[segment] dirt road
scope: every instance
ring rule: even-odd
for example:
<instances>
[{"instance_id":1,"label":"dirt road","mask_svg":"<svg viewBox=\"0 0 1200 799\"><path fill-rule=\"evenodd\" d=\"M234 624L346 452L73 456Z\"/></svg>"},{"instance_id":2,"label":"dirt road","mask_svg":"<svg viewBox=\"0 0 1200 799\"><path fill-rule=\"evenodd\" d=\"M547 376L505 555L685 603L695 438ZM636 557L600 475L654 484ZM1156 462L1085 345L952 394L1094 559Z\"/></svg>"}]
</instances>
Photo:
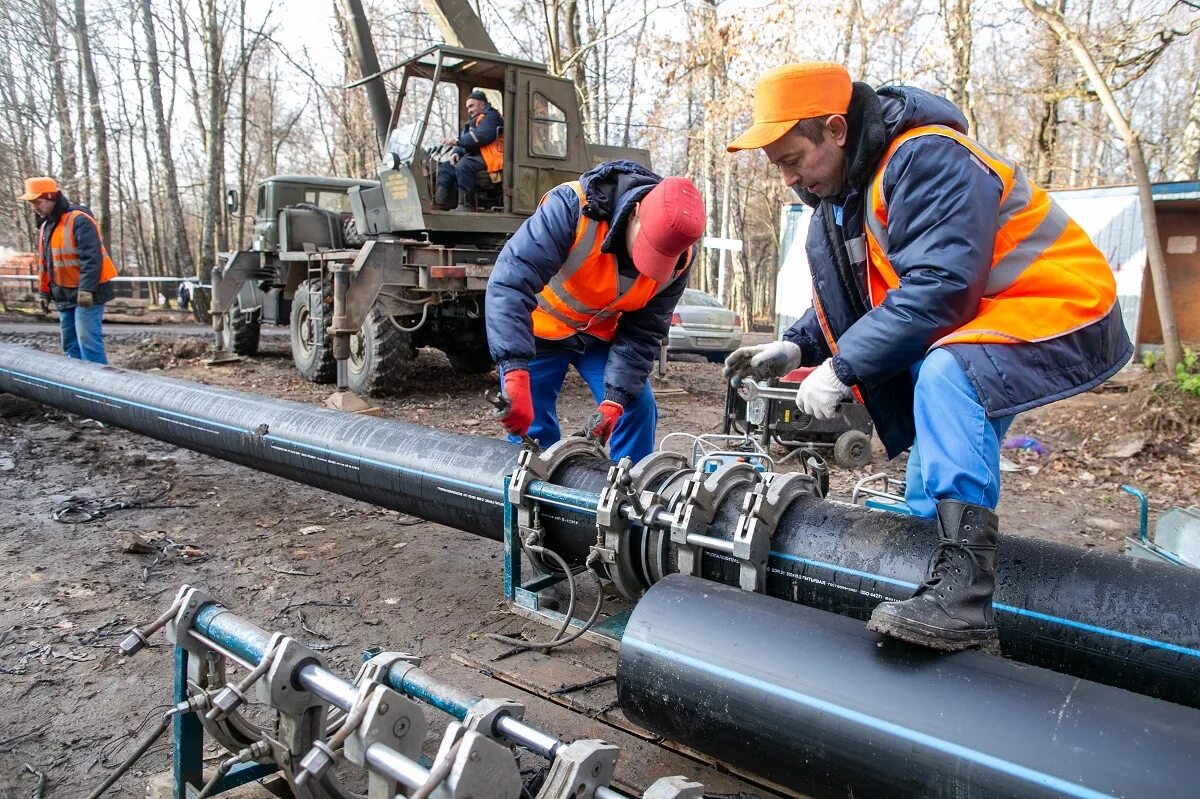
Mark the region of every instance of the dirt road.
<instances>
[{"instance_id":1,"label":"dirt road","mask_svg":"<svg viewBox=\"0 0 1200 799\"><path fill-rule=\"evenodd\" d=\"M112 651L127 626L158 614L181 583L201 584L255 622L317 644L342 674L355 672L361 650L379 645L421 653L429 669L458 684L488 691L488 678L451 655L475 647L480 631L514 632L526 626L501 608L500 547L493 542L368 506L36 406L0 404L0 467L5 487L0 500L0 720L0 796L28 796L34 781L25 764L48 775L47 797L76 797L95 786L126 755L139 724L169 699L169 648L164 645L123 662ZM1049 454L1009 453L1021 471L1005 474L1001 513L1005 530L1115 551L1137 522L1135 503L1118 490L1123 481L1148 489L1157 506L1200 502L1200 456L1191 430L1147 429L1144 389L1092 394L1020 417L1011 433L1033 436ZM113 364L304 402L321 402L329 389L303 382L292 368L286 339L265 338L263 354L230 367L208 368L199 363L208 339L183 337L130 340L112 337ZM385 417L478 435L498 436L482 396L495 377L454 375L441 354L422 350L416 373L421 377L403 397L378 401ZM671 380L689 395L661 400L660 432L712 433L719 426L723 396L719 367L696 359L671 363ZM607 737L632 747L622 778L631 787L644 789L648 773L634 761L665 767L663 752L607 723L542 703L530 715L559 735ZM114 509L91 521L66 525L51 514L70 497L143 501L144 507ZM160 744L111 795L140 797L147 775L167 769L169 751ZM593 406L581 381L571 378L559 406L565 431L580 425ZM585 645L542 658L602 669L610 656ZM879 453L872 468L834 474L834 490L845 499L856 479L877 469L902 474L903 459L885 466ZM669 757L724 791L756 790L693 762ZM1133 456L1101 457L1118 438L1134 434L1146 438ZM53 336L17 331L0 336L55 350Z\"/></svg>"}]
</instances>

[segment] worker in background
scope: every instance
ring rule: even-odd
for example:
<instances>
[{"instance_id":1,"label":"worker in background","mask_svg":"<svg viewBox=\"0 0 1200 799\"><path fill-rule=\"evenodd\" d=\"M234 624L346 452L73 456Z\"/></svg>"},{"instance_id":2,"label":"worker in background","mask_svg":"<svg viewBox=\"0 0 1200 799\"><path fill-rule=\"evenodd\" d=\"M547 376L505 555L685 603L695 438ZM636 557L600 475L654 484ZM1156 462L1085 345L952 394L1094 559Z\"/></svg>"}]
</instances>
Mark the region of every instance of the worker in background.
<instances>
[{"instance_id":1,"label":"worker in background","mask_svg":"<svg viewBox=\"0 0 1200 799\"><path fill-rule=\"evenodd\" d=\"M915 515L936 518L941 536L923 583L909 600L879 604L867 625L876 632L936 649L998 648L992 610L1000 480L999 447L1015 414L1094 388L1127 362L1132 350L1115 299L1115 282L1108 263L1079 226L1013 162L967 137L965 117L948 101L916 88L894 86L877 89L852 81L841 64L815 62L789 65L769 71L756 84L752 126L728 145L729 152L760 147L800 198L814 209L806 247L813 283L813 307L776 342L737 350L726 361L727 377L780 376L799 366L818 366L798 389L797 406L817 419L830 419L852 391L865 402L890 458L912 447L907 466L906 502Z\"/></svg>"},{"instance_id":2,"label":"worker in background","mask_svg":"<svg viewBox=\"0 0 1200 799\"><path fill-rule=\"evenodd\" d=\"M40 293L44 309L52 299L59 314L62 347L69 357L102 364L107 362L102 336L103 305L114 296L113 280L118 274L101 239L96 221L86 207L71 203L51 177L33 177L25 180L25 192L18 199L28 201L36 214L38 227L38 262L40 273Z\"/></svg>"},{"instance_id":3,"label":"worker in background","mask_svg":"<svg viewBox=\"0 0 1200 799\"><path fill-rule=\"evenodd\" d=\"M490 353L499 366L509 407L501 422L514 442L527 435L547 447L561 438L556 402L569 366L573 366L588 385L598 405L583 431L605 444L611 436L611 457L640 459L654 449L657 408L647 378L670 326L671 315L686 285L689 268L705 226L705 205L695 184L683 177L662 177L629 160L603 163L577 180L563 184L546 194L537 210L508 241L494 267L487 287L485 314Z\"/></svg>"},{"instance_id":4,"label":"worker in background","mask_svg":"<svg viewBox=\"0 0 1200 799\"><path fill-rule=\"evenodd\" d=\"M435 205L444 210L458 209L467 210L473 206L478 172L486 171L490 174L498 174L503 168L503 120L499 112L490 105L485 94L479 90L473 90L468 96L466 103L467 122L459 136L446 138L442 144L455 146L448 161L443 161L438 167Z\"/></svg>"}]
</instances>

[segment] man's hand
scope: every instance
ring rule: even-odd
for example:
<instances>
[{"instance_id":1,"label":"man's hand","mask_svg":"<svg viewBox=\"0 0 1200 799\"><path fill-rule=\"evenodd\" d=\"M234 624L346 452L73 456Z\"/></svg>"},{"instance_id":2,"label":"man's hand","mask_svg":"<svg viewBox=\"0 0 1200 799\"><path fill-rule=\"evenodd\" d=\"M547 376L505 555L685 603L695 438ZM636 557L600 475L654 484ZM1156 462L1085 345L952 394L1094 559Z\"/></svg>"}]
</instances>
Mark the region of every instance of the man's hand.
<instances>
[{"instance_id":1,"label":"man's hand","mask_svg":"<svg viewBox=\"0 0 1200 799\"><path fill-rule=\"evenodd\" d=\"M50 298L45 295L39 295L39 303L40 309L43 315L48 315L50 310Z\"/></svg>"},{"instance_id":2,"label":"man's hand","mask_svg":"<svg viewBox=\"0 0 1200 799\"><path fill-rule=\"evenodd\" d=\"M824 362L805 378L797 392L796 403L803 412L819 420L829 420L838 416L840 403L851 394L851 390L836 377L831 359Z\"/></svg>"},{"instance_id":3,"label":"man's hand","mask_svg":"<svg viewBox=\"0 0 1200 799\"><path fill-rule=\"evenodd\" d=\"M523 436L527 434L532 423L534 414L530 385L529 372L524 369L506 370L503 377L503 395L509 404L507 412L499 418L501 425L509 432L515 435Z\"/></svg>"},{"instance_id":4,"label":"man's hand","mask_svg":"<svg viewBox=\"0 0 1200 799\"><path fill-rule=\"evenodd\" d=\"M92 291L80 290L77 293L77 304L81 307L87 308L93 306L94 302L94 297Z\"/></svg>"},{"instance_id":5,"label":"man's hand","mask_svg":"<svg viewBox=\"0 0 1200 799\"><path fill-rule=\"evenodd\" d=\"M588 437L598 440L602 445L606 444L624 410L622 405L612 401L604 400L591 415L585 424L584 431Z\"/></svg>"},{"instance_id":6,"label":"man's hand","mask_svg":"<svg viewBox=\"0 0 1200 799\"><path fill-rule=\"evenodd\" d=\"M449 161L451 165L456 165L460 159L460 155L457 153L453 153L450 157Z\"/></svg>"},{"instance_id":7,"label":"man's hand","mask_svg":"<svg viewBox=\"0 0 1200 799\"><path fill-rule=\"evenodd\" d=\"M723 375L726 380L753 377L765 379L773 377L782 377L801 365L802 351L798 345L787 341L775 341L767 344L743 347L735 351L726 359Z\"/></svg>"}]
</instances>

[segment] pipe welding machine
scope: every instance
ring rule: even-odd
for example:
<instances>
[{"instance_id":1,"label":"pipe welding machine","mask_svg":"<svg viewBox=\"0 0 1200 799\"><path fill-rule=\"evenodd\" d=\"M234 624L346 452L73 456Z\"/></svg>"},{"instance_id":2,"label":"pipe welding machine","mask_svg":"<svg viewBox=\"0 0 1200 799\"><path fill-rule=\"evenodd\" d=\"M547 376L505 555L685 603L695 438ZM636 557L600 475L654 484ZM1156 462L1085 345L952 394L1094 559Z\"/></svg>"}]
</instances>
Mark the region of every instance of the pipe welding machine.
<instances>
[{"instance_id":1,"label":"pipe welding machine","mask_svg":"<svg viewBox=\"0 0 1200 799\"><path fill-rule=\"evenodd\" d=\"M205 799L277 773L295 799L363 799L345 786L335 767L341 761L366 772L368 799L518 799L528 790L518 764L518 748L544 758L550 764L533 795L538 799L634 799L611 785L620 748L601 740L564 741L524 721L525 706L515 700L473 696L422 671L420 658L401 652L364 653L364 664L352 682L330 671L320 653L281 633L269 633L232 613L201 589L184 585L169 608L151 624L133 628L118 648L127 657L144 649L159 628L174 645L174 705L120 767L88 799L99 799L167 729L173 729L173 799ZM640 799L704 799L703 785L678 776L658 779ZM431 726L424 708L436 708L452 717L431 762L421 754ZM206 738L222 747L228 755L205 781L203 753ZM256 725L242 711L253 700L274 710L276 720L269 728ZM236 681L229 674L230 665L246 670Z\"/></svg>"}]
</instances>

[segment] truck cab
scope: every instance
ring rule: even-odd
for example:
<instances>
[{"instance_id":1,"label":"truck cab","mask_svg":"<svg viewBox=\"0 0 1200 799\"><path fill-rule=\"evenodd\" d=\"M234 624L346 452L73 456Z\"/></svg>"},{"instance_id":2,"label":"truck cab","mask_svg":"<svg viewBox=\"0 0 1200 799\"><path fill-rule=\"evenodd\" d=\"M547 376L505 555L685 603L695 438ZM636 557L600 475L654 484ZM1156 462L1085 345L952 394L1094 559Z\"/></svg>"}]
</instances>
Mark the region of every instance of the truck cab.
<instances>
[{"instance_id":1,"label":"truck cab","mask_svg":"<svg viewBox=\"0 0 1200 799\"><path fill-rule=\"evenodd\" d=\"M536 208L542 196L561 183L572 180L603 161L624 157L648 164L646 150L592 145L586 139L573 83L550 75L543 64L445 45L435 45L391 68L402 72L400 92L393 107L385 151L378 170L378 187L350 189L352 208L359 231L369 236L389 233L428 235L432 243L502 243ZM442 140L458 134L466 123L465 104L470 91L481 89L504 120L504 167L498 174L482 174L474 208L444 212L433 204L438 166L449 153Z\"/></svg>"}]
</instances>

